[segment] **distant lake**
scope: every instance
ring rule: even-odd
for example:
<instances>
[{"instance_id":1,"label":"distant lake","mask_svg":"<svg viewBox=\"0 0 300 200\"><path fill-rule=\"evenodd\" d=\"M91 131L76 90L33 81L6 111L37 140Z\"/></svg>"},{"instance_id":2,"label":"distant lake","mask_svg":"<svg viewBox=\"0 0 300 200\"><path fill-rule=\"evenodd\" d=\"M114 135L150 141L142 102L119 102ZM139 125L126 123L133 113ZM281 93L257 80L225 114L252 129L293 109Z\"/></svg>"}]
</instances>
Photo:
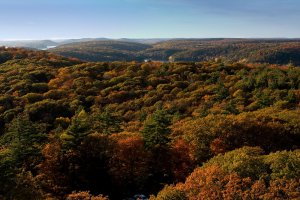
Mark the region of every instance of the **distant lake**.
<instances>
[{"instance_id":1,"label":"distant lake","mask_svg":"<svg viewBox=\"0 0 300 200\"><path fill-rule=\"evenodd\" d=\"M46 50L57 47L55 46L47 46L47 47L40 50Z\"/></svg>"}]
</instances>

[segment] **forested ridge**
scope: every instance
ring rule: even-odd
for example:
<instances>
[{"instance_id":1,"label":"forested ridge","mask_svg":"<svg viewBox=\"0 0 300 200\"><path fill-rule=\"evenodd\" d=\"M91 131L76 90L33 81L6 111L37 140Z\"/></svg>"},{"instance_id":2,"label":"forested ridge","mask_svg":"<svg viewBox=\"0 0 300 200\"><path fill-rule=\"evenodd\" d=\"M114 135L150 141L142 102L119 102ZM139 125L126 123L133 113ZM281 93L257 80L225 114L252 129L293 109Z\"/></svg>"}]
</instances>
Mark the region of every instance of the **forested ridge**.
<instances>
[{"instance_id":1,"label":"forested ridge","mask_svg":"<svg viewBox=\"0 0 300 200\"><path fill-rule=\"evenodd\" d=\"M88 62L63 57L43 51L33 51L15 48L0 48L0 199L26 199L115 200L130 198L137 194L144 194L152 200L243 199L298 199L300 195L300 116L300 69L291 63L284 65L232 62L217 59L212 61L194 62Z\"/></svg>"},{"instance_id":2,"label":"forested ridge","mask_svg":"<svg viewBox=\"0 0 300 200\"><path fill-rule=\"evenodd\" d=\"M159 61L185 61L196 62L209 61L214 59L218 59L229 63L234 62L280 64L289 64L300 65L300 61L299 57L300 51L300 39L236 39L220 38L218 39L171 39L166 41L162 41L152 44L144 44L135 42L111 40L101 41L78 42L59 46L50 50L50 51L64 56L73 57L88 61L144 61L145 59Z\"/></svg>"}]
</instances>

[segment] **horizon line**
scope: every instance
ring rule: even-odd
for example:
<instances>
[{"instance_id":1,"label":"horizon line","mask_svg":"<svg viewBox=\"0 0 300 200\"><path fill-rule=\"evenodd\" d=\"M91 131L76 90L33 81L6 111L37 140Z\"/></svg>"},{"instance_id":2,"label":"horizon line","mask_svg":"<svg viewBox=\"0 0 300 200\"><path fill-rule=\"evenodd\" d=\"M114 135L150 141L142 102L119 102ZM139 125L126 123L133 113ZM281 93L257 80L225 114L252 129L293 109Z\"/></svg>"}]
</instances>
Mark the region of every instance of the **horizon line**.
<instances>
[{"instance_id":1,"label":"horizon line","mask_svg":"<svg viewBox=\"0 0 300 200\"><path fill-rule=\"evenodd\" d=\"M51 40L49 41L58 40L70 40L75 39L73 40L79 39L77 40L84 39L105 39L112 40L133 39L149 40L154 39L152 40L159 39L203 39L300 39L300 37L140 37L142 38L136 37L123 37L119 38L109 37L83 37L77 38L79 37L73 37L75 38L69 37L71 38L53 38L33 39L14 39L10 38L6 39L0 39L0 42L4 42L21 41L38 41Z\"/></svg>"}]
</instances>

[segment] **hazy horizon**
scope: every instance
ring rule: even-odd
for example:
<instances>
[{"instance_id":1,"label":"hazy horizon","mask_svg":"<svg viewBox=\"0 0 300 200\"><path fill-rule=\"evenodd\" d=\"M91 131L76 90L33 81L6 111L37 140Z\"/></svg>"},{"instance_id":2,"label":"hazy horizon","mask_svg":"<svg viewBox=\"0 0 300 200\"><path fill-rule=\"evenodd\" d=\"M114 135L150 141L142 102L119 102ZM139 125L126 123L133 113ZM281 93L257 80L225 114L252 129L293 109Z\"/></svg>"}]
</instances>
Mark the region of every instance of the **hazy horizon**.
<instances>
[{"instance_id":1,"label":"hazy horizon","mask_svg":"<svg viewBox=\"0 0 300 200\"><path fill-rule=\"evenodd\" d=\"M31 41L43 41L47 40L54 41L75 40L86 39L98 39L117 40L127 39L130 40L149 40L164 39L168 40L185 39L189 40L190 39L200 39L198 40L204 39L202 40L209 39L276 39L287 39L289 40L298 39L296 40L300 39L300 37L204 37L200 38L194 37L186 37L162 38L158 38L160 37L154 38L150 37L142 38L134 38L124 37L118 38L100 37L83 37L79 38L53 38L29 39L21 39L23 38L17 39L0 39L0 41L5 42L9 42L22 41L26 42L26 41L30 42Z\"/></svg>"},{"instance_id":2,"label":"hazy horizon","mask_svg":"<svg viewBox=\"0 0 300 200\"><path fill-rule=\"evenodd\" d=\"M296 0L255 0L246 2L241 0L228 0L224 1L212 0L208 1L202 0L107 0L100 1L94 0L46 0L42 1L34 0L29 0L25 2L20 0L2 0L0 3L0 16L3 20L0 23L1 27L0 40L38 40L55 38L56 39L95 38L101 37L114 39L125 38L143 39L146 38L296 38L300 36L300 27L298 26L300 19L300 2Z\"/></svg>"}]
</instances>

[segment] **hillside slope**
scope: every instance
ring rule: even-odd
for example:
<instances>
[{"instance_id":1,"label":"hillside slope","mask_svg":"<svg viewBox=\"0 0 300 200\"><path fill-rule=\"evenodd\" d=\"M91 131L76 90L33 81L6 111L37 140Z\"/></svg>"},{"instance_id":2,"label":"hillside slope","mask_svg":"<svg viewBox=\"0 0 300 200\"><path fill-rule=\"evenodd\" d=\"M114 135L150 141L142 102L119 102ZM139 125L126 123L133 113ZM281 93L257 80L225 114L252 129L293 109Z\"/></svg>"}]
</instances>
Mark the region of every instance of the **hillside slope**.
<instances>
[{"instance_id":1,"label":"hillside slope","mask_svg":"<svg viewBox=\"0 0 300 200\"><path fill-rule=\"evenodd\" d=\"M220 58L226 61L231 61L258 62L274 64L286 64L290 62L297 65L300 65L300 40L282 40L260 39L208 39L206 40L176 40L163 42L155 44L152 49L147 49L144 54L150 57L159 55L172 56L174 61L202 61L216 58ZM165 54L166 50L170 52L169 54Z\"/></svg>"},{"instance_id":2,"label":"hillside slope","mask_svg":"<svg viewBox=\"0 0 300 200\"><path fill-rule=\"evenodd\" d=\"M64 56L78 58L82 60L89 61L130 61L135 60L139 61L143 60L143 57L139 55L139 51L140 52L151 47L151 45L149 45L138 43L129 42L115 41L112 40L108 41L99 41L81 42L70 44L62 45L56 48L51 49L50 51Z\"/></svg>"},{"instance_id":3,"label":"hillside slope","mask_svg":"<svg viewBox=\"0 0 300 200\"><path fill-rule=\"evenodd\" d=\"M141 61L147 59L162 61L189 61L196 62L216 59L221 59L227 62L254 62L274 64L287 64L291 63L295 65L300 65L300 40L274 39L191 39L187 40L181 39L176 40L170 40L147 45L135 43L126 43L118 41L94 42L87 42L65 45L49 50L64 56L74 57L89 61L130 61L134 60ZM124 45L128 46L134 46L136 47L123 49Z\"/></svg>"}]
</instances>

